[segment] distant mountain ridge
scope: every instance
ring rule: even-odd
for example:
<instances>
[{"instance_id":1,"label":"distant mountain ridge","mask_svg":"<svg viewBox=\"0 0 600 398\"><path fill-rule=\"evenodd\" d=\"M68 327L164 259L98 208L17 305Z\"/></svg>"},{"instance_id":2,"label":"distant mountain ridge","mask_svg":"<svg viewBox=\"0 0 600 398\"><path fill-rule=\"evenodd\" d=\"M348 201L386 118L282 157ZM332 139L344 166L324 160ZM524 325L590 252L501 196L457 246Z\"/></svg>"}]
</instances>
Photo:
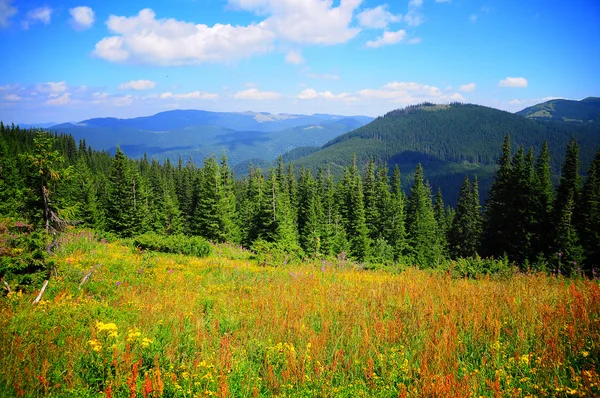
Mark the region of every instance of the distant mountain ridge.
<instances>
[{"instance_id":1,"label":"distant mountain ridge","mask_svg":"<svg viewBox=\"0 0 600 398\"><path fill-rule=\"evenodd\" d=\"M154 115L129 119L107 118L94 118L75 123L64 123L50 127L53 131L71 134L77 140L85 139L87 144L98 149L114 150L118 144L128 156L139 157L144 154L163 160L167 158L174 160L180 157L187 159L191 158L199 165L206 156L226 153L233 165L254 158L260 158L266 161L272 160L282 153L304 146L320 146L337 136L362 126L374 119L366 116L349 116L322 114L307 115L289 114L272 114L264 112L215 112L200 110L172 110L158 113Z\"/></svg>"},{"instance_id":2,"label":"distant mountain ridge","mask_svg":"<svg viewBox=\"0 0 600 398\"><path fill-rule=\"evenodd\" d=\"M579 101L560 99L552 100L526 108L516 114L539 121L560 121L577 124L596 123L600 123L600 97L589 97Z\"/></svg>"},{"instance_id":3,"label":"distant mountain ridge","mask_svg":"<svg viewBox=\"0 0 600 398\"><path fill-rule=\"evenodd\" d=\"M596 150L600 149L600 126L594 123L576 124L561 121L539 122L535 119L483 106L459 103L439 105L427 103L393 111L360 128L339 136L323 145L320 150L305 148L306 156L296 157L298 150L285 155L297 159L293 161L297 168L305 167L315 171L320 167L329 167L337 175L351 162L354 153L360 165L365 165L372 156L378 164L387 163L391 170L397 164L403 175L404 187L410 184L416 163L422 163L427 177L436 190L440 186L450 203L455 203L457 191L465 174L478 175L483 198L490 186L505 135L510 132L514 152L521 144L527 149L532 146L537 154L543 142L548 141L552 158L552 166L554 174L559 173L567 144L572 137L579 142L582 165L586 170Z\"/></svg>"}]
</instances>

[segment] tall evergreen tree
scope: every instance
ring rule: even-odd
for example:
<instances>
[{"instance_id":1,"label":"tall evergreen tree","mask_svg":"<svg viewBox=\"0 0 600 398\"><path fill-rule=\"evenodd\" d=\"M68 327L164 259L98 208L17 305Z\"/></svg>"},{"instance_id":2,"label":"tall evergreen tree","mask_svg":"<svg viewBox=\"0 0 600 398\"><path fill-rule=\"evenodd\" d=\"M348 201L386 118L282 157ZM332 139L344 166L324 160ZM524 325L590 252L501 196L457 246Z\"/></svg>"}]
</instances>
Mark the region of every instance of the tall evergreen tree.
<instances>
[{"instance_id":1,"label":"tall evergreen tree","mask_svg":"<svg viewBox=\"0 0 600 398\"><path fill-rule=\"evenodd\" d=\"M600 273L600 151L598 151L588 171L587 178L582 190L581 199L577 208L577 227L586 256L585 266L585 270L589 273L593 270Z\"/></svg>"},{"instance_id":2,"label":"tall evergreen tree","mask_svg":"<svg viewBox=\"0 0 600 398\"><path fill-rule=\"evenodd\" d=\"M578 201L580 180L579 171L579 149L576 141L571 140L567 148L566 158L562 169L560 182L557 188L553 209L555 245L555 251L562 253L561 264L561 271L570 274L576 267L576 262L583 263L583 252L575 226L574 211Z\"/></svg>"},{"instance_id":3,"label":"tall evergreen tree","mask_svg":"<svg viewBox=\"0 0 600 398\"><path fill-rule=\"evenodd\" d=\"M401 176L398 165L396 165L393 172L392 181L392 192L389 218L390 226L387 238L394 251L395 258L400 259L407 254L406 230L405 223L406 216L405 211L405 207L406 199L404 193L401 188Z\"/></svg>"},{"instance_id":4,"label":"tall evergreen tree","mask_svg":"<svg viewBox=\"0 0 600 398\"><path fill-rule=\"evenodd\" d=\"M533 197L536 202L534 206L534 222L532 234L532 252L536 257L549 258L553 250L552 205L554 192L554 188L551 181L550 156L548 147L548 143L544 141L541 152L536 161L534 174L533 191Z\"/></svg>"},{"instance_id":5,"label":"tall evergreen tree","mask_svg":"<svg viewBox=\"0 0 600 398\"><path fill-rule=\"evenodd\" d=\"M109 230L123 236L130 236L134 233L135 225L135 220L133 185L131 173L127 159L121 149L117 148L113 161L110 174L107 209L107 226Z\"/></svg>"},{"instance_id":6,"label":"tall evergreen tree","mask_svg":"<svg viewBox=\"0 0 600 398\"><path fill-rule=\"evenodd\" d=\"M465 177L463 184L460 190L458 202L455 215L448 236L450 255L455 259L475 256L478 250L481 232L481 213L480 209L477 178L472 185L467 175Z\"/></svg>"},{"instance_id":7,"label":"tall evergreen tree","mask_svg":"<svg viewBox=\"0 0 600 398\"><path fill-rule=\"evenodd\" d=\"M514 194L511 188L512 169L511 162L511 148L510 135L506 134L502 150L502 154L499 160L499 168L491 188L486 204L484 230L482 237L482 243L481 252L486 256L502 257L508 249L509 245L510 224L513 220L510 219L511 203L511 199Z\"/></svg>"},{"instance_id":8,"label":"tall evergreen tree","mask_svg":"<svg viewBox=\"0 0 600 398\"><path fill-rule=\"evenodd\" d=\"M439 227L435 219L430 189L425 185L422 166L418 164L415 173L414 181L407 204L407 224L409 249L416 264L422 267L433 267L439 265L443 259L443 246L440 238Z\"/></svg>"},{"instance_id":9,"label":"tall evergreen tree","mask_svg":"<svg viewBox=\"0 0 600 398\"><path fill-rule=\"evenodd\" d=\"M376 185L375 162L373 157L371 157L365 171L364 182L364 198L365 220L368 231L369 237L372 241L379 237L380 231L378 224L379 219L379 215L377 203L378 199L377 196Z\"/></svg>"}]
</instances>

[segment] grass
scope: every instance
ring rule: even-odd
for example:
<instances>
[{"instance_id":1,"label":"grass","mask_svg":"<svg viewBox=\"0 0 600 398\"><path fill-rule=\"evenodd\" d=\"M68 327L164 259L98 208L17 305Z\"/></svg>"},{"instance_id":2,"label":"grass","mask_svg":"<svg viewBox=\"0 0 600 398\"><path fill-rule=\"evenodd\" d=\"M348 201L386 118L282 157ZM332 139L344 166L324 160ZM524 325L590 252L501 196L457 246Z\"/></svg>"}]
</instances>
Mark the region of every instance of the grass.
<instances>
[{"instance_id":1,"label":"grass","mask_svg":"<svg viewBox=\"0 0 600 398\"><path fill-rule=\"evenodd\" d=\"M123 242L97 242L91 232L83 231L67 234L56 258L58 277L53 277L40 305L31 305L36 294L13 293L0 300L0 396L134 397L267 396L384 397L511 396L598 396L600 392L600 289L597 282L581 279L570 280L542 275L519 275L506 279L455 280L447 274L412 269L366 271L348 264L329 261L260 268L245 251L230 245L217 246L210 257L201 259L179 255L143 252ZM94 272L79 289L83 276L94 268Z\"/></svg>"}]
</instances>

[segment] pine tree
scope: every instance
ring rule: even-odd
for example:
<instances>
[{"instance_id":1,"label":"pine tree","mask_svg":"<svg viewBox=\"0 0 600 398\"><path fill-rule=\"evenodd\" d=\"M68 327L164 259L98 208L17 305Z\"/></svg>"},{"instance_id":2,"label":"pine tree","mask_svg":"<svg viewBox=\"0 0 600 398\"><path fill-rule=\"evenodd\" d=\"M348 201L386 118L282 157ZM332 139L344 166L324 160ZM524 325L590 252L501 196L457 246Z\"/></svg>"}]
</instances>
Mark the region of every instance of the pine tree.
<instances>
[{"instance_id":1,"label":"pine tree","mask_svg":"<svg viewBox=\"0 0 600 398\"><path fill-rule=\"evenodd\" d=\"M560 182L557 188L555 201L553 206L554 232L554 236L555 252L562 253L561 260L561 271L570 274L576 267L576 263L583 263L583 253L575 227L574 212L578 200L580 179L579 172L579 149L576 141L571 140L567 148L566 158L562 169Z\"/></svg>"},{"instance_id":2,"label":"pine tree","mask_svg":"<svg viewBox=\"0 0 600 398\"><path fill-rule=\"evenodd\" d=\"M502 150L502 154L499 160L499 169L493 183L487 200L485 214L485 228L482 237L482 244L481 251L484 256L502 257L508 251L510 235L510 224L514 221L510 218L511 206L511 199L514 193L511 189L512 166L511 165L511 148L510 135L506 134Z\"/></svg>"},{"instance_id":3,"label":"pine tree","mask_svg":"<svg viewBox=\"0 0 600 398\"><path fill-rule=\"evenodd\" d=\"M229 168L226 155L222 154L219 172L220 176L220 188L217 206L221 235L224 241L238 243L241 238L237 207L237 203L235 195L235 182L232 170Z\"/></svg>"},{"instance_id":4,"label":"pine tree","mask_svg":"<svg viewBox=\"0 0 600 398\"><path fill-rule=\"evenodd\" d=\"M219 170L219 165L214 157L205 158L204 164L201 170L201 176L199 180L198 199L194 217L194 223L195 233L213 242L220 242L224 241L220 227L218 205L220 193L221 185Z\"/></svg>"},{"instance_id":5,"label":"pine tree","mask_svg":"<svg viewBox=\"0 0 600 398\"><path fill-rule=\"evenodd\" d=\"M363 188L362 187L362 180L356 164L356 157L354 154L351 166L347 168L344 177L338 186L340 193L340 213L344 222L345 229L350 245L351 251L351 255L359 261L364 261L368 258L370 250L370 242L365 218Z\"/></svg>"},{"instance_id":6,"label":"pine tree","mask_svg":"<svg viewBox=\"0 0 600 398\"><path fill-rule=\"evenodd\" d=\"M322 211L320 202L317 196L317 187L312 175L308 169L302 169L300 175L300 180L298 184L298 229L300 237L300 243L305 252L310 255L318 256L321 249L321 225Z\"/></svg>"},{"instance_id":7,"label":"pine tree","mask_svg":"<svg viewBox=\"0 0 600 398\"><path fill-rule=\"evenodd\" d=\"M596 154L587 174L587 178L581 193L581 199L577 208L577 229L579 233L586 258L584 270L590 275L593 269L596 272L600 272L600 150Z\"/></svg>"},{"instance_id":8,"label":"pine tree","mask_svg":"<svg viewBox=\"0 0 600 398\"><path fill-rule=\"evenodd\" d=\"M393 172L392 181L392 192L389 218L390 226L387 238L394 251L395 258L398 260L408 254L407 251L406 232L405 223L406 219L405 208L406 199L404 193L401 188L401 177L398 165L396 165Z\"/></svg>"},{"instance_id":9,"label":"pine tree","mask_svg":"<svg viewBox=\"0 0 600 398\"><path fill-rule=\"evenodd\" d=\"M481 216L477 178L472 185L466 175L460 191L456 211L451 228L448 234L449 248L451 257L455 259L460 258L472 257L476 255L479 244L481 232Z\"/></svg>"},{"instance_id":10,"label":"pine tree","mask_svg":"<svg viewBox=\"0 0 600 398\"><path fill-rule=\"evenodd\" d=\"M534 207L534 222L532 234L533 238L532 253L538 257L546 259L550 257L553 248L552 219L552 205L554 188L551 181L550 156L548 147L548 143L544 141L540 155L539 155L535 165L533 189L533 196L536 200Z\"/></svg>"},{"instance_id":11,"label":"pine tree","mask_svg":"<svg viewBox=\"0 0 600 398\"><path fill-rule=\"evenodd\" d=\"M379 215L377 203L378 199L376 190L375 167L375 162L373 157L371 157L365 172L364 183L364 198L365 220L368 231L369 237L372 240L376 240L379 236L381 232L378 223L380 218Z\"/></svg>"},{"instance_id":12,"label":"pine tree","mask_svg":"<svg viewBox=\"0 0 600 398\"><path fill-rule=\"evenodd\" d=\"M109 191L107 207L107 226L109 230L123 236L133 236L135 224L134 215L135 217L134 207L133 182L127 159L121 149L117 148L112 164L109 185Z\"/></svg>"},{"instance_id":13,"label":"pine tree","mask_svg":"<svg viewBox=\"0 0 600 398\"><path fill-rule=\"evenodd\" d=\"M82 221L83 225L101 230L104 229L105 222L104 215L101 204L98 199L98 192L94 176L88 166L84 156L80 156L76 162L75 171L73 178L74 185L78 194L76 198L77 209L75 218Z\"/></svg>"},{"instance_id":14,"label":"pine tree","mask_svg":"<svg viewBox=\"0 0 600 398\"><path fill-rule=\"evenodd\" d=\"M416 264L422 267L433 267L439 265L443 259L443 251L442 242L440 241L439 228L435 219L430 189L425 185L422 166L418 164L415 173L414 181L407 204L407 225L409 249Z\"/></svg>"}]
</instances>

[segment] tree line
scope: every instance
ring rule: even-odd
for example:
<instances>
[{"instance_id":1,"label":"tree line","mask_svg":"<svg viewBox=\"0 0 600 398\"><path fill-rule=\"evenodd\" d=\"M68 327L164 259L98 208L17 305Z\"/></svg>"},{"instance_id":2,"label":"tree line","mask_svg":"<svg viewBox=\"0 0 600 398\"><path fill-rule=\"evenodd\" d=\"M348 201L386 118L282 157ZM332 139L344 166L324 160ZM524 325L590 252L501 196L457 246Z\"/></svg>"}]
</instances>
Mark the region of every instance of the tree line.
<instances>
[{"instance_id":1,"label":"tree line","mask_svg":"<svg viewBox=\"0 0 600 398\"><path fill-rule=\"evenodd\" d=\"M589 273L600 264L600 152L595 157L584 181L580 175L578 144L573 140L568 144L559 184L554 188L550 178L550 154L546 142L536 158L533 150L520 147L512 156L510 136L506 135L497 172L485 208L480 204L478 178L465 176L456 208L445 205L441 190L434 195L420 164L416 168L414 180L408 194L402 190L400 170L396 167L390 172L385 164L377 165L374 159L363 165L358 164L355 157L336 182L329 168L295 170L292 162L285 164L281 158L276 166L266 171L251 166L247 177L237 180L225 156L206 158L202 167L180 159L176 164L143 158L139 160L127 158L119 148L113 156L107 151L95 151L83 141L76 143L71 135L57 135L0 124L0 215L17 218L51 230L59 220L71 220L100 231L108 231L123 237L134 237L150 231L164 235L185 234L203 237L214 242L232 242L249 248L267 245L299 256L312 258L345 255L360 262L417 264L422 267L437 267L451 260L481 256L507 259L523 268L546 268L570 274L580 269Z\"/></svg>"}]
</instances>

